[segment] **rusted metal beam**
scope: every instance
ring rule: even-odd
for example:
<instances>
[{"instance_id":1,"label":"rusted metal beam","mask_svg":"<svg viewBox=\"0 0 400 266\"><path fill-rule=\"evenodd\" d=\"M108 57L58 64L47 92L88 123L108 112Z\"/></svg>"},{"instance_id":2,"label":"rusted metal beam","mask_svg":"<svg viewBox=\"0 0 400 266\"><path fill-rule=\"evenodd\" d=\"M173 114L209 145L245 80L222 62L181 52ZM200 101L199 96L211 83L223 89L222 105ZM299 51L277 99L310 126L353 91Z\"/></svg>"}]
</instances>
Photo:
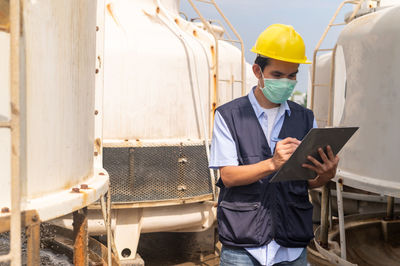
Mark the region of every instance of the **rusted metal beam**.
<instances>
[{"instance_id":1,"label":"rusted metal beam","mask_svg":"<svg viewBox=\"0 0 400 266\"><path fill-rule=\"evenodd\" d=\"M38 222L31 225L26 228L27 246L27 266L36 266L40 265L40 223Z\"/></svg>"},{"instance_id":2,"label":"rusted metal beam","mask_svg":"<svg viewBox=\"0 0 400 266\"><path fill-rule=\"evenodd\" d=\"M389 220L393 220L394 218L394 197L389 197L391 196L387 197L387 214L386 219Z\"/></svg>"},{"instance_id":3,"label":"rusted metal beam","mask_svg":"<svg viewBox=\"0 0 400 266\"><path fill-rule=\"evenodd\" d=\"M73 238L74 242L73 255L73 261L75 266L88 266L88 231L87 206L73 213Z\"/></svg>"}]
</instances>

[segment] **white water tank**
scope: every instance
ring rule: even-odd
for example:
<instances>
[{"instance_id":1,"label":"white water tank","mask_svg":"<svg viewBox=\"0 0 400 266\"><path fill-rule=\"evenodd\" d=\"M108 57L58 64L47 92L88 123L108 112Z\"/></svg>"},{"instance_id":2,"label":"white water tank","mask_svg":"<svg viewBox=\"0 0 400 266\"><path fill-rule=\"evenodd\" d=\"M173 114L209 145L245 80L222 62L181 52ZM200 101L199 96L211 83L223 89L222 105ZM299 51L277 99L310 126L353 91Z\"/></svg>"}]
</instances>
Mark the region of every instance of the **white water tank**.
<instances>
[{"instance_id":1,"label":"white water tank","mask_svg":"<svg viewBox=\"0 0 400 266\"><path fill-rule=\"evenodd\" d=\"M141 201L154 202L169 200L176 204L176 199L190 199L196 201L211 199L213 190L207 158L207 143L211 136L214 111L217 106L242 95L241 76L241 53L239 49L226 41L218 40L218 48L212 34L197 23L189 22L179 15L180 0L108 0L106 4L104 111L104 164L111 177L111 185L114 203L121 203ZM255 83L252 72L245 81L246 91ZM247 62L244 66L246 71L251 71L251 67ZM220 36L220 29L216 35Z\"/></svg>"},{"instance_id":2,"label":"white water tank","mask_svg":"<svg viewBox=\"0 0 400 266\"><path fill-rule=\"evenodd\" d=\"M20 114L21 124L21 158L20 162L22 191L22 210L37 210L42 222L75 211L95 201L106 192L108 184L108 176L101 166L101 160L93 159L101 146L101 132L95 132L95 108L100 107L95 103L96 91L96 84L101 84L102 69L96 71L96 59L99 55L97 42L101 31L96 32L97 18L97 1L42 0L38 1L23 1L22 32L20 44L20 78L21 110ZM7 121L11 119L10 101L10 34L3 31L0 36L0 121ZM10 207L11 153L11 137L9 128L0 128L0 182L2 189L0 196L0 207ZM82 183L89 187L76 193L72 192L73 187L79 188Z\"/></svg>"},{"instance_id":3,"label":"white water tank","mask_svg":"<svg viewBox=\"0 0 400 266\"><path fill-rule=\"evenodd\" d=\"M359 130L341 152L341 158L338 175L344 179L346 185L378 193L396 197L400 197L400 180L398 176L398 161L400 121L397 117L400 103L400 77L398 73L400 58L400 19L400 5L382 9L376 12L359 17L347 25L340 34L337 44L340 52L338 55L345 66L345 78L337 82L336 94L345 101L343 106L336 106L336 116L337 126L360 126Z\"/></svg>"}]
</instances>

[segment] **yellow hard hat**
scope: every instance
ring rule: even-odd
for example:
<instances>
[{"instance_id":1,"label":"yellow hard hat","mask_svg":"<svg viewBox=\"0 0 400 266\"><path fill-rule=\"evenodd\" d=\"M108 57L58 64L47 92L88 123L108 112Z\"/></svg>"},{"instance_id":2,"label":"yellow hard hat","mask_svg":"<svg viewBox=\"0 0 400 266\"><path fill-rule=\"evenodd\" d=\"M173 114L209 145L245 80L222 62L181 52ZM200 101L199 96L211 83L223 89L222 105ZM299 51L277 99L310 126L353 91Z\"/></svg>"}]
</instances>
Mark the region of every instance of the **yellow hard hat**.
<instances>
[{"instance_id":1,"label":"yellow hard hat","mask_svg":"<svg viewBox=\"0 0 400 266\"><path fill-rule=\"evenodd\" d=\"M305 53L305 45L303 40L301 36L295 31L293 27L289 25L278 24L274 24L265 29L259 36L254 47L250 50L253 52L263 56L279 60L293 63L306 64L310 64L311 62L307 60Z\"/></svg>"}]
</instances>

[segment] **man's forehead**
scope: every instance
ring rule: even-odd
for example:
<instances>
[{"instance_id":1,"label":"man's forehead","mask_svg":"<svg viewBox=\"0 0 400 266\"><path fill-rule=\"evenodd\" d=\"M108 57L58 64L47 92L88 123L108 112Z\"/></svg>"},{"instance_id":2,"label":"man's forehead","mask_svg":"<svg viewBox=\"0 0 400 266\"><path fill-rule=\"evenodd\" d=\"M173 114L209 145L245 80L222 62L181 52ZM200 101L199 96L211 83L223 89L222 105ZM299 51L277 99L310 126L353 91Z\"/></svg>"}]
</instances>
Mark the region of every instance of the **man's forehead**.
<instances>
[{"instance_id":1,"label":"man's forehead","mask_svg":"<svg viewBox=\"0 0 400 266\"><path fill-rule=\"evenodd\" d=\"M276 71L281 73L290 74L294 72L297 72L299 67L299 64L282 61L274 59L272 59L267 67L270 72Z\"/></svg>"}]
</instances>

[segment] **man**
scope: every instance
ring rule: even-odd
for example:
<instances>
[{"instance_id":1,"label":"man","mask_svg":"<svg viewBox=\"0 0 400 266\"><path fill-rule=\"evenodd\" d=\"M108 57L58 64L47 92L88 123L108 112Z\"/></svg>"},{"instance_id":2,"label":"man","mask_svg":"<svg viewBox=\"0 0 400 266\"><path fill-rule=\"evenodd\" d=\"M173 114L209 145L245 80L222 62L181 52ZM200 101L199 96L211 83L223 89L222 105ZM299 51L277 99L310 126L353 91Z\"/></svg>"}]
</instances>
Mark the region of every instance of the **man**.
<instances>
[{"instance_id":1,"label":"man","mask_svg":"<svg viewBox=\"0 0 400 266\"><path fill-rule=\"evenodd\" d=\"M217 213L219 236L222 246L220 261L221 265L307 265L306 254L306 246L313 237L312 222L312 206L308 198L308 189L322 186L335 176L339 158L333 155L331 148L327 146L327 154L321 149L319 149L323 164L311 157L307 157L311 163L302 166L315 171L318 175L315 179L308 181L293 181L269 183L270 178L290 157L308 131L316 125L312 111L288 100L296 84L296 75L300 63L310 63L305 56L305 47L301 36L290 26L274 23L261 34L252 50L258 55L252 69L259 82L247 96L236 99L217 108L215 115L214 128L211 150L210 168L220 169L220 178L217 183L220 188Z\"/></svg>"}]
</instances>

